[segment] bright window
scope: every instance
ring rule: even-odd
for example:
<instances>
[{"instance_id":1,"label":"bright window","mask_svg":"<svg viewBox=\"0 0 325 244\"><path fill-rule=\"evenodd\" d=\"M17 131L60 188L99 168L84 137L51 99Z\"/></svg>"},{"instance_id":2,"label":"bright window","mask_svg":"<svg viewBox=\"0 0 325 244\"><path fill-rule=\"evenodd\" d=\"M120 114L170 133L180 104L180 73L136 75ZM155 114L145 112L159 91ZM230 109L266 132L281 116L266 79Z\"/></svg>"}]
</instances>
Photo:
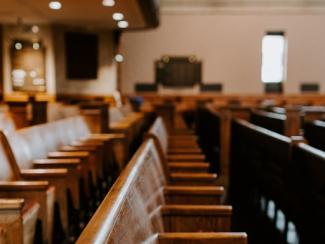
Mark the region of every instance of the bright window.
<instances>
[{"instance_id":1,"label":"bright window","mask_svg":"<svg viewBox=\"0 0 325 244\"><path fill-rule=\"evenodd\" d=\"M268 34L263 37L262 44L262 59L261 78L264 83L279 83L284 81L285 71L285 38L283 34L275 34L271 33L273 34Z\"/></svg>"}]
</instances>

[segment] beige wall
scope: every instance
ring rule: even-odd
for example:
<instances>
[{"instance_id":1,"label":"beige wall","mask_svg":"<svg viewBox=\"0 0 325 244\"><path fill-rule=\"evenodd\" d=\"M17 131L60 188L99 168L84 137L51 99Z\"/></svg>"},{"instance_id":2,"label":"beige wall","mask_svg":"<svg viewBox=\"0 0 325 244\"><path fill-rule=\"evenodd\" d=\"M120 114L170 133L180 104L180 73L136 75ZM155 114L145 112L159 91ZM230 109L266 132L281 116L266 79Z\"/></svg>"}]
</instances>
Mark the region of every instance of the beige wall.
<instances>
[{"instance_id":1,"label":"beige wall","mask_svg":"<svg viewBox=\"0 0 325 244\"><path fill-rule=\"evenodd\" d=\"M139 32L129 32L123 35L122 51L126 57L122 67L123 92L132 92L135 82L154 82L154 60L158 59L163 55L195 55L203 61L203 79L204 83L222 82L224 87L224 93L238 93L253 94L263 92L263 86L260 80L261 52L261 41L265 31L284 30L288 38L287 80L285 86L285 93L298 93L300 82L320 82L322 91L325 92L325 14L317 14L286 13L278 14L246 14L218 13L203 14L198 13L176 14L166 13L162 15L161 24L159 29Z\"/></svg>"},{"instance_id":2,"label":"beige wall","mask_svg":"<svg viewBox=\"0 0 325 244\"><path fill-rule=\"evenodd\" d=\"M56 69L56 80L57 94L72 94L95 95L109 95L113 93L116 89L117 83L117 66L113 59L113 37L112 32L106 31L100 31L94 32L99 34L99 61L98 78L95 80L67 80L66 78L64 52L64 32L66 29L62 27L55 27L54 30L55 40L54 38L55 46L55 53L56 61L55 59Z\"/></svg>"}]
</instances>

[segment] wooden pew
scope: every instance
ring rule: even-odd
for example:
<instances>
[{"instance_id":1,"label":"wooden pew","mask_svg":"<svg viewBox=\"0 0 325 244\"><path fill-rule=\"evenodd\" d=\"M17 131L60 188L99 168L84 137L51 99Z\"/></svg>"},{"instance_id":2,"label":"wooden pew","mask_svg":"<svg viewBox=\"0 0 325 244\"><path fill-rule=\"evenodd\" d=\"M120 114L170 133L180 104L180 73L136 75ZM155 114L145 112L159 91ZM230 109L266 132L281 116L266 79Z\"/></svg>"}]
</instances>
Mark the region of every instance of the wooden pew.
<instances>
[{"instance_id":1,"label":"wooden pew","mask_svg":"<svg viewBox=\"0 0 325 244\"><path fill-rule=\"evenodd\" d=\"M286 114L288 110L294 110L298 112L302 118L303 122L311 122L315 120L321 120L325 118L325 107L323 106L296 106L292 107L271 107L269 111L281 114Z\"/></svg>"},{"instance_id":2,"label":"wooden pew","mask_svg":"<svg viewBox=\"0 0 325 244\"><path fill-rule=\"evenodd\" d=\"M46 122L50 122L64 119L65 118L81 115L81 112L78 105L73 105L65 104L58 102L51 102L47 104L47 107Z\"/></svg>"},{"instance_id":3,"label":"wooden pew","mask_svg":"<svg viewBox=\"0 0 325 244\"><path fill-rule=\"evenodd\" d=\"M324 195L323 190L324 184L325 162L325 153L312 147L300 142L304 138L289 138L261 127L252 124L246 121L240 120L235 120L232 125L232 155L231 160L232 164L230 193L231 197L231 202L240 212L249 213L251 208L257 209L261 209L261 211L268 212L268 204L271 200L275 204L274 215L272 221L277 222L278 211L283 211L285 224L282 231L285 239L288 232L288 223L292 222L296 227L301 243L319 243L325 238L321 229L325 227L324 202ZM260 202L264 198L264 205Z\"/></svg>"},{"instance_id":4,"label":"wooden pew","mask_svg":"<svg viewBox=\"0 0 325 244\"><path fill-rule=\"evenodd\" d=\"M252 111L251 118L251 122L262 127L266 128L278 133L288 136L288 137L293 136L297 136L301 135L301 131L302 125L304 118L304 114L296 107L287 107L285 110L285 114L279 113L268 112L260 110L256 110Z\"/></svg>"},{"instance_id":5,"label":"wooden pew","mask_svg":"<svg viewBox=\"0 0 325 244\"><path fill-rule=\"evenodd\" d=\"M250 119L251 108L246 106L246 107L229 106L225 107L216 106L214 103L208 102L198 106L197 113L197 120L196 124L197 128L197 133L199 137L199 142L208 161L211 165L211 172L215 172L218 173L218 182L222 185L228 188L229 184L230 156L231 130L231 122L233 118L238 118L246 120Z\"/></svg>"},{"instance_id":6,"label":"wooden pew","mask_svg":"<svg viewBox=\"0 0 325 244\"><path fill-rule=\"evenodd\" d=\"M105 192L116 176L119 169L113 167L113 144L118 143L123 139L123 135L113 134L94 134L90 133L88 126L82 116L78 116L28 128L11 133L8 137L18 162L22 168L49 168L62 167L67 168L70 180L68 186L71 192L76 209L83 208L88 206L80 206L80 203L85 204L96 201L94 194L99 195L98 190L94 188L101 185L102 181L106 181L106 188L101 190ZM85 190L80 190L79 178L83 179ZM81 196L83 198L89 196L91 200L87 201L80 201ZM30 143L30 141L35 141L35 143Z\"/></svg>"},{"instance_id":7,"label":"wooden pew","mask_svg":"<svg viewBox=\"0 0 325 244\"><path fill-rule=\"evenodd\" d=\"M292 189L291 200L292 206L291 211L291 215L297 226L301 243L322 243L325 238L324 227L325 229L325 195L324 190L325 180L324 176L325 172L325 152L314 148L304 143L298 143L293 146L292 151L292 174L293 176L289 178L293 186Z\"/></svg>"},{"instance_id":8,"label":"wooden pew","mask_svg":"<svg viewBox=\"0 0 325 244\"><path fill-rule=\"evenodd\" d=\"M161 144L163 151L170 161L204 161L205 157L202 153L198 153L197 150L199 147L196 136L190 135L171 135L169 134L161 117L159 117L149 129L149 134L154 135L158 138ZM194 151L194 154L190 153ZM172 151L172 153L169 152Z\"/></svg>"},{"instance_id":9,"label":"wooden pew","mask_svg":"<svg viewBox=\"0 0 325 244\"><path fill-rule=\"evenodd\" d=\"M213 172L220 173L221 136L221 114L207 104L199 106L197 109L196 130L199 139L199 143L201 147L204 154L206 155L207 161L211 163L211 167Z\"/></svg>"},{"instance_id":10,"label":"wooden pew","mask_svg":"<svg viewBox=\"0 0 325 244\"><path fill-rule=\"evenodd\" d=\"M149 130L147 136L153 138L159 150L160 155L166 175L170 181L176 184L189 184L212 185L216 185L216 174L206 173L207 169L207 164L203 161L205 156L194 154L183 154L173 155L173 160L169 161L172 156L167 154L168 150L168 135L161 118L158 118ZM197 167L201 167L205 173L186 173L196 171ZM176 173L172 170L178 167L182 173ZM178 161L172 161L174 160L180 160ZM183 166L179 164L184 164Z\"/></svg>"},{"instance_id":11,"label":"wooden pew","mask_svg":"<svg viewBox=\"0 0 325 244\"><path fill-rule=\"evenodd\" d=\"M309 144L314 147L319 149L325 151L325 123L324 121L316 120L317 121L308 122L304 124L304 136Z\"/></svg>"},{"instance_id":12,"label":"wooden pew","mask_svg":"<svg viewBox=\"0 0 325 244\"><path fill-rule=\"evenodd\" d=\"M37 217L39 210L40 206L37 202L25 201L22 199L0 199L0 243L2 243L33 244L36 231L36 225Z\"/></svg>"},{"instance_id":13,"label":"wooden pew","mask_svg":"<svg viewBox=\"0 0 325 244\"><path fill-rule=\"evenodd\" d=\"M286 117L284 114L280 114L268 112L260 110L253 110L251 114L250 122L257 125L283 135L285 134L285 125Z\"/></svg>"},{"instance_id":14,"label":"wooden pew","mask_svg":"<svg viewBox=\"0 0 325 244\"><path fill-rule=\"evenodd\" d=\"M109 133L123 133L125 136L125 149L127 157L125 158L126 162L130 157L134 150L137 137L140 135L141 129L144 122L144 115L141 113L134 113L125 107L113 107L109 109Z\"/></svg>"},{"instance_id":15,"label":"wooden pew","mask_svg":"<svg viewBox=\"0 0 325 244\"><path fill-rule=\"evenodd\" d=\"M38 213L38 217L42 222L42 235L44 243L52 243L53 217L54 211L55 189L54 187L50 185L48 181L26 181L23 174L21 174L19 168L15 165L11 159L12 157L11 153L5 147L3 143L5 137L1 136L0 156L1 158L0 165L1 163L0 184L0 198L21 198L25 199L29 201L37 202L41 205ZM59 175L66 173L59 170L54 170L50 170L45 173Z\"/></svg>"},{"instance_id":16,"label":"wooden pew","mask_svg":"<svg viewBox=\"0 0 325 244\"><path fill-rule=\"evenodd\" d=\"M170 190L174 187L166 186L166 180L161 166L159 154L152 139L148 139L140 148L136 153L120 176L79 238L77 243L160 243L174 243L183 239L185 241L190 239L195 243L201 243L205 241L228 239L233 241L237 240L241 243L247 243L242 239L246 239L245 234L220 233L209 233L219 231L229 231L231 207L227 206L213 205L191 205L191 200L197 202L202 196L193 193L198 193L204 189L210 189L205 187L190 188L188 194L185 194L187 188L182 186L184 195L178 198L185 197L187 204L169 204L170 198L173 197L172 191L164 192ZM210 232L208 233L187 233L199 231ZM210 195L213 191L204 193ZM179 236L178 232L184 232ZM165 195L169 195L167 199Z\"/></svg>"}]
</instances>

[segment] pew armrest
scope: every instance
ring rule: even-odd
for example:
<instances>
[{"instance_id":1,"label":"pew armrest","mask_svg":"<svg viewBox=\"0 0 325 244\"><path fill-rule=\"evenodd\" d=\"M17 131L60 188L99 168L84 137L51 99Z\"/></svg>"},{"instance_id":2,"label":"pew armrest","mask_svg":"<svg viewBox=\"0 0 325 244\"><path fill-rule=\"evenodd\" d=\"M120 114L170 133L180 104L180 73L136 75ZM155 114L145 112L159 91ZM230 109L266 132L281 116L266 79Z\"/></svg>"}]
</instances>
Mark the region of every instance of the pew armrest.
<instances>
[{"instance_id":1,"label":"pew armrest","mask_svg":"<svg viewBox=\"0 0 325 244\"><path fill-rule=\"evenodd\" d=\"M223 205L207 205L209 206L203 205L165 205L161 207L161 213L165 216L175 216L173 215L185 216L231 216L232 212L232 208L231 206Z\"/></svg>"},{"instance_id":2,"label":"pew armrest","mask_svg":"<svg viewBox=\"0 0 325 244\"><path fill-rule=\"evenodd\" d=\"M23 208L24 203L24 199L0 199L0 210L18 210Z\"/></svg>"},{"instance_id":3,"label":"pew armrest","mask_svg":"<svg viewBox=\"0 0 325 244\"><path fill-rule=\"evenodd\" d=\"M66 169L22 169L20 173L20 174L24 180L25 179L30 180L28 179L38 180L54 178L54 179L63 178L67 176L68 170Z\"/></svg>"},{"instance_id":4,"label":"pew armrest","mask_svg":"<svg viewBox=\"0 0 325 244\"><path fill-rule=\"evenodd\" d=\"M165 187L164 188L164 193L170 195L176 195L174 194L181 195L205 195L222 196L224 193L224 187L220 186L201 186L197 187L193 186L194 187L188 186L167 186Z\"/></svg>"},{"instance_id":5,"label":"pew armrest","mask_svg":"<svg viewBox=\"0 0 325 244\"><path fill-rule=\"evenodd\" d=\"M57 152L49 152L48 157L51 158L88 158L89 156L89 152L81 151L65 152L55 151Z\"/></svg>"},{"instance_id":6,"label":"pew armrest","mask_svg":"<svg viewBox=\"0 0 325 244\"><path fill-rule=\"evenodd\" d=\"M185 162L183 161L190 162L194 162L198 161L201 162L205 160L205 155L201 154L171 154L167 156L167 161L170 162L174 161L175 162Z\"/></svg>"},{"instance_id":7,"label":"pew armrest","mask_svg":"<svg viewBox=\"0 0 325 244\"><path fill-rule=\"evenodd\" d=\"M224 188L221 186L193 186L195 187L187 186L168 186L164 188L165 199L167 204L187 204L185 205L191 204L208 205L215 204L213 205L221 204L224 193Z\"/></svg>"},{"instance_id":8,"label":"pew armrest","mask_svg":"<svg viewBox=\"0 0 325 244\"><path fill-rule=\"evenodd\" d=\"M90 134L85 138L83 139L88 140L114 140L112 141L117 140L121 140L125 139L125 135L121 133L109 133L97 134L93 133L95 134Z\"/></svg>"},{"instance_id":9,"label":"pew armrest","mask_svg":"<svg viewBox=\"0 0 325 244\"><path fill-rule=\"evenodd\" d=\"M216 174L206 173L171 173L170 175L170 179L172 184L183 184L185 183L189 185L216 185L217 177L217 175Z\"/></svg>"},{"instance_id":10,"label":"pew armrest","mask_svg":"<svg viewBox=\"0 0 325 244\"><path fill-rule=\"evenodd\" d=\"M71 143L72 146L92 146L97 147L104 146L104 141L98 140L94 140L88 139L90 140L84 139L86 140L77 140Z\"/></svg>"},{"instance_id":11,"label":"pew armrest","mask_svg":"<svg viewBox=\"0 0 325 244\"><path fill-rule=\"evenodd\" d=\"M174 243L211 243L230 244L234 243L239 244L247 244L247 234L245 233L238 233L220 232L218 233L212 232L208 233L159 233L156 237L155 235L154 239L159 241L157 243L161 244Z\"/></svg>"},{"instance_id":12,"label":"pew armrest","mask_svg":"<svg viewBox=\"0 0 325 244\"><path fill-rule=\"evenodd\" d=\"M196 232L201 231L205 232L226 231L230 231L230 226L232 210L232 206L216 205L166 205L161 207L161 213L163 218L164 228L166 232Z\"/></svg>"},{"instance_id":13,"label":"pew armrest","mask_svg":"<svg viewBox=\"0 0 325 244\"><path fill-rule=\"evenodd\" d=\"M48 181L0 181L0 190L1 192L6 191L11 191L9 192L16 191L43 191L48 189L49 185Z\"/></svg>"},{"instance_id":14,"label":"pew armrest","mask_svg":"<svg viewBox=\"0 0 325 244\"><path fill-rule=\"evenodd\" d=\"M62 168L73 169L80 168L80 159L71 158L69 159L41 159L33 160L34 167L37 168Z\"/></svg>"},{"instance_id":15,"label":"pew armrest","mask_svg":"<svg viewBox=\"0 0 325 244\"><path fill-rule=\"evenodd\" d=\"M58 150L66 152L85 151L88 151L92 152L96 151L97 147L94 145L65 145L67 146L63 146Z\"/></svg>"}]
</instances>

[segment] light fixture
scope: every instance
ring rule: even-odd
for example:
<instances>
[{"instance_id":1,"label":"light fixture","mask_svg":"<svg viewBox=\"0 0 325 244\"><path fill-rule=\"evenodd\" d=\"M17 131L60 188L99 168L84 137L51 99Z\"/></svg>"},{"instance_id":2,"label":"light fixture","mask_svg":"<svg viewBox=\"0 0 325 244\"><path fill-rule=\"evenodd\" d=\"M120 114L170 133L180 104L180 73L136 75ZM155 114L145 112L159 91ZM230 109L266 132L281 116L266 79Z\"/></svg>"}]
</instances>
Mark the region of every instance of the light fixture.
<instances>
[{"instance_id":1,"label":"light fixture","mask_svg":"<svg viewBox=\"0 0 325 244\"><path fill-rule=\"evenodd\" d=\"M108 7L113 7L115 5L115 1L113 0L103 0L102 3L103 6Z\"/></svg>"},{"instance_id":2,"label":"light fixture","mask_svg":"<svg viewBox=\"0 0 325 244\"><path fill-rule=\"evenodd\" d=\"M124 15L121 13L119 12L117 12L113 14L112 17L115 21L120 21L124 19Z\"/></svg>"},{"instance_id":3,"label":"light fixture","mask_svg":"<svg viewBox=\"0 0 325 244\"><path fill-rule=\"evenodd\" d=\"M18 42L16 42L15 45L15 49L17 50L21 50L22 48L22 43Z\"/></svg>"},{"instance_id":4,"label":"light fixture","mask_svg":"<svg viewBox=\"0 0 325 244\"><path fill-rule=\"evenodd\" d=\"M114 60L115 58L115 61L120 63L124 61L124 56L121 54L116 54Z\"/></svg>"},{"instance_id":5,"label":"light fixture","mask_svg":"<svg viewBox=\"0 0 325 244\"><path fill-rule=\"evenodd\" d=\"M123 29L128 27L128 22L124 20L120 21L117 23L118 27Z\"/></svg>"},{"instance_id":6,"label":"light fixture","mask_svg":"<svg viewBox=\"0 0 325 244\"><path fill-rule=\"evenodd\" d=\"M34 50L38 50L40 48L40 44L38 42L34 42L36 43L33 43L33 48Z\"/></svg>"},{"instance_id":7,"label":"light fixture","mask_svg":"<svg viewBox=\"0 0 325 244\"><path fill-rule=\"evenodd\" d=\"M39 27L37 25L33 25L31 28L31 31L35 34L39 33Z\"/></svg>"},{"instance_id":8,"label":"light fixture","mask_svg":"<svg viewBox=\"0 0 325 244\"><path fill-rule=\"evenodd\" d=\"M49 8L53 10L58 10L62 8L62 6L61 2L57 1L51 1L49 4Z\"/></svg>"}]
</instances>

